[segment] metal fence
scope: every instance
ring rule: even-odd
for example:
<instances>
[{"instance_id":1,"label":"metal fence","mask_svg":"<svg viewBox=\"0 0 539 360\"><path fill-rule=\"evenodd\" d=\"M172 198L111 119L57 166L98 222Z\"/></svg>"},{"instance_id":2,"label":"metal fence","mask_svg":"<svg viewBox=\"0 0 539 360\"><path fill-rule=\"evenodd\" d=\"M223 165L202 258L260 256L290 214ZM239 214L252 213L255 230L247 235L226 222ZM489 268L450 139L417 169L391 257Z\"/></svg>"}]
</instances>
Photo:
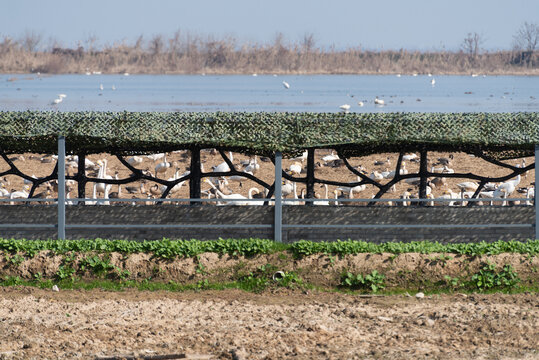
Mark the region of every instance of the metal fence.
<instances>
[{"instance_id":1,"label":"metal fence","mask_svg":"<svg viewBox=\"0 0 539 360\"><path fill-rule=\"evenodd\" d=\"M66 239L66 229L95 228L111 229L132 228L188 228L213 229L217 228L274 229L274 241L282 242L283 229L296 228L322 228L326 229L339 228L366 229L379 228L383 229L404 228L492 228L535 228L535 238L539 238L539 228L535 225L539 223L538 203L534 198L535 223L523 224L500 224L496 223L468 224L345 224L341 225L323 224L283 224L283 207L288 203L297 201L308 202L317 202L326 201L330 203L335 202L428 202L434 201L439 202L445 201L449 202L500 201L515 201L530 200L520 198L506 199L386 199L282 199L282 155L278 151L275 156L275 189L274 193L275 199L268 199L264 200L274 204L274 218L272 224L66 224L66 203L75 204L79 202L91 202L95 204L118 202L134 203L139 202L186 202L190 203L197 202L260 202L262 199L202 199L198 198L182 199L88 199L66 199L65 148L65 137L59 135L58 140L58 199L0 199L0 202L47 202L54 201L57 206L58 219L56 224L8 223L0 224L0 228L8 229L23 228L57 229L58 239ZM535 179L539 179L539 144L535 149Z\"/></svg>"}]
</instances>

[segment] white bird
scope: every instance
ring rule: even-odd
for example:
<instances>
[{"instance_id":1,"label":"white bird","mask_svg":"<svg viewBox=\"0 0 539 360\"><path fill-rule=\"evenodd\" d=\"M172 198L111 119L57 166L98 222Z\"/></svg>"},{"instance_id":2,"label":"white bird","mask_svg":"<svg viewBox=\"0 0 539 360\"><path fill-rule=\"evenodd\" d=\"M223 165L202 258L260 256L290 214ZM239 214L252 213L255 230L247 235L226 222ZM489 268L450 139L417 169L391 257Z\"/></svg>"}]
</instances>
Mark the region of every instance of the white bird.
<instances>
[{"instance_id":1,"label":"white bird","mask_svg":"<svg viewBox=\"0 0 539 360\"><path fill-rule=\"evenodd\" d=\"M256 154L253 161L252 159L246 167L245 165L244 172L252 173L253 173L260 169L260 166L257 161L257 157Z\"/></svg>"},{"instance_id":2,"label":"white bird","mask_svg":"<svg viewBox=\"0 0 539 360\"><path fill-rule=\"evenodd\" d=\"M103 84L100 84L100 88L99 86L100 90L104 90L104 88Z\"/></svg>"},{"instance_id":3,"label":"white bird","mask_svg":"<svg viewBox=\"0 0 539 360\"><path fill-rule=\"evenodd\" d=\"M173 187L170 192L171 194L179 191L186 181L185 180L180 182ZM170 178L166 181L174 181L182 177L179 173L179 170L177 170L172 178ZM166 187L165 188L166 190Z\"/></svg>"},{"instance_id":4,"label":"white bird","mask_svg":"<svg viewBox=\"0 0 539 360\"><path fill-rule=\"evenodd\" d=\"M365 190L366 188L366 184L361 184L363 185L359 185L352 187L345 187L347 186L342 187L338 187L336 190L344 193L348 193L348 195L351 191L356 192L360 192ZM357 180L359 183L361 180L361 179L358 175ZM327 198L327 193L326 196Z\"/></svg>"},{"instance_id":5,"label":"white bird","mask_svg":"<svg viewBox=\"0 0 539 360\"><path fill-rule=\"evenodd\" d=\"M285 88L288 89L290 88L290 85L285 81L282 82L282 83Z\"/></svg>"},{"instance_id":6,"label":"white bird","mask_svg":"<svg viewBox=\"0 0 539 360\"><path fill-rule=\"evenodd\" d=\"M322 206L330 206L329 201L323 201L317 200L319 201L313 201L313 205ZM325 199L329 199L329 189L327 184L323 184L323 185L325 188ZM319 198L318 196L315 197Z\"/></svg>"},{"instance_id":7,"label":"white bird","mask_svg":"<svg viewBox=\"0 0 539 360\"><path fill-rule=\"evenodd\" d=\"M349 112L349 111L351 107L349 104L344 104L339 107L344 112L346 113Z\"/></svg>"},{"instance_id":8,"label":"white bird","mask_svg":"<svg viewBox=\"0 0 539 360\"><path fill-rule=\"evenodd\" d=\"M302 162L306 160L308 156L308 151L304 151L301 156L289 159L295 161L300 161Z\"/></svg>"},{"instance_id":9,"label":"white bird","mask_svg":"<svg viewBox=\"0 0 539 360\"><path fill-rule=\"evenodd\" d=\"M9 199L17 199L28 198L29 194L30 188L28 185L24 185L22 190L18 191L14 191L10 193L9 197L11 198ZM13 203L15 202L10 202L11 205L15 204Z\"/></svg>"},{"instance_id":10,"label":"white bird","mask_svg":"<svg viewBox=\"0 0 539 360\"><path fill-rule=\"evenodd\" d=\"M98 160L97 164L100 167L97 178L101 179L113 179L112 176L106 174L107 166L107 161L108 160L104 159L102 160ZM108 194L113 184L97 183L95 184L96 192L99 193Z\"/></svg>"},{"instance_id":11,"label":"white bird","mask_svg":"<svg viewBox=\"0 0 539 360\"><path fill-rule=\"evenodd\" d=\"M377 105L381 105L382 107L385 103L385 101L381 99L379 99L376 95L374 102Z\"/></svg>"},{"instance_id":12,"label":"white bird","mask_svg":"<svg viewBox=\"0 0 539 360\"><path fill-rule=\"evenodd\" d=\"M116 89L115 85L112 85L111 89L113 90L117 90Z\"/></svg>"},{"instance_id":13,"label":"white bird","mask_svg":"<svg viewBox=\"0 0 539 360\"><path fill-rule=\"evenodd\" d=\"M141 164L143 162L143 158L138 156L134 156L127 159L127 163L131 165L131 166L135 166Z\"/></svg>"},{"instance_id":14,"label":"white bird","mask_svg":"<svg viewBox=\"0 0 539 360\"><path fill-rule=\"evenodd\" d=\"M363 107L364 106L364 102L360 101L357 103L358 106Z\"/></svg>"},{"instance_id":15,"label":"white bird","mask_svg":"<svg viewBox=\"0 0 539 360\"><path fill-rule=\"evenodd\" d=\"M417 154L413 153L409 154L407 154L403 155L402 159L405 161L410 161L417 158L418 157Z\"/></svg>"},{"instance_id":16,"label":"white bird","mask_svg":"<svg viewBox=\"0 0 539 360\"><path fill-rule=\"evenodd\" d=\"M63 98L56 98L58 99L54 99L52 103L50 104L55 105L56 105L62 102L63 100Z\"/></svg>"},{"instance_id":17,"label":"white bird","mask_svg":"<svg viewBox=\"0 0 539 360\"><path fill-rule=\"evenodd\" d=\"M299 162L295 162L289 167L289 171L297 175L300 175L302 170L302 164Z\"/></svg>"},{"instance_id":18,"label":"white bird","mask_svg":"<svg viewBox=\"0 0 539 360\"><path fill-rule=\"evenodd\" d=\"M332 151L331 154L325 155L327 156L322 157L322 160L326 163L339 159L339 156Z\"/></svg>"},{"instance_id":19,"label":"white bird","mask_svg":"<svg viewBox=\"0 0 539 360\"><path fill-rule=\"evenodd\" d=\"M252 188L250 188L248 194L248 199L254 199L253 193L258 194L260 194L260 192L258 188L254 187ZM260 200L262 201L253 201L247 202L247 205L264 205L264 200Z\"/></svg>"},{"instance_id":20,"label":"white bird","mask_svg":"<svg viewBox=\"0 0 539 360\"><path fill-rule=\"evenodd\" d=\"M165 157L165 153L159 153L157 154L147 155L146 157L154 162L164 158Z\"/></svg>"},{"instance_id":21,"label":"white bird","mask_svg":"<svg viewBox=\"0 0 539 360\"><path fill-rule=\"evenodd\" d=\"M222 162L221 164L212 167L214 173L215 172L229 172L230 170L230 168L226 162ZM233 160L233 155L231 151L229 153L229 158L232 163Z\"/></svg>"},{"instance_id":22,"label":"white bird","mask_svg":"<svg viewBox=\"0 0 539 360\"><path fill-rule=\"evenodd\" d=\"M163 162L160 163L155 166L155 173L157 178L158 173L166 173L166 172L172 165L171 163L166 161L166 157L165 155Z\"/></svg>"},{"instance_id":23,"label":"white bird","mask_svg":"<svg viewBox=\"0 0 539 360\"><path fill-rule=\"evenodd\" d=\"M226 195L219 190L210 180L206 179L204 181L208 183L214 190L216 194L216 197L223 199L247 199L246 197L240 194L232 194ZM217 205L249 205L249 202L236 201L227 202L226 203L220 202L217 203Z\"/></svg>"},{"instance_id":24,"label":"white bird","mask_svg":"<svg viewBox=\"0 0 539 360\"><path fill-rule=\"evenodd\" d=\"M434 78L432 79L431 80L431 85L434 86L436 82Z\"/></svg>"},{"instance_id":25,"label":"white bird","mask_svg":"<svg viewBox=\"0 0 539 360\"><path fill-rule=\"evenodd\" d=\"M462 191L475 191L478 187L479 186L477 183L473 182L463 182L456 185Z\"/></svg>"}]
</instances>

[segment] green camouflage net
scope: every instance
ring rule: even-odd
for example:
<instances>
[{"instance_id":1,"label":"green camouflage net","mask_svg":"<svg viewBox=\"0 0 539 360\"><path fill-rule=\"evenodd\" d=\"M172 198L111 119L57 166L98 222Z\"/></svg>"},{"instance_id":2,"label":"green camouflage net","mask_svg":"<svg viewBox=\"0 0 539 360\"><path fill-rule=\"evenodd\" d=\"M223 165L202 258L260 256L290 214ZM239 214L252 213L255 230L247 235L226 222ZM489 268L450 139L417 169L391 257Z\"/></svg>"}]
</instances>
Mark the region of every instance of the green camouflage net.
<instances>
[{"instance_id":1,"label":"green camouflage net","mask_svg":"<svg viewBox=\"0 0 539 360\"><path fill-rule=\"evenodd\" d=\"M280 150L285 157L295 156L308 148L336 148L344 157L361 156L374 153L416 151L425 147L431 151L455 151L482 152L496 159L505 159L533 155L535 144L539 144L539 117L537 112L503 113L266 113L229 113L225 112L205 113L141 112L52 112L28 111L24 112L0 112L1 150L7 153L35 152L40 153L55 153L57 149L57 135L66 136L66 152L71 153L95 153L106 152L127 155L186 149L196 146L206 148L219 147L247 153L269 156Z\"/></svg>"}]
</instances>

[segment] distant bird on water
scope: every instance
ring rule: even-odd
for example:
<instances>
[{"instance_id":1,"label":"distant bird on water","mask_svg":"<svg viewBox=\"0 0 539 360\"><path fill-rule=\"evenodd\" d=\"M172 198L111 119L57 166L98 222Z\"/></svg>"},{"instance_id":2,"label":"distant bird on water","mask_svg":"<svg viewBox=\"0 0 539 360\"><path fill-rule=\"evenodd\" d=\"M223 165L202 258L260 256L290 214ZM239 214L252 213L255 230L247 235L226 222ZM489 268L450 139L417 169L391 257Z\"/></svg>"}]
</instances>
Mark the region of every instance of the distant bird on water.
<instances>
[{"instance_id":1,"label":"distant bird on water","mask_svg":"<svg viewBox=\"0 0 539 360\"><path fill-rule=\"evenodd\" d=\"M285 88L288 89L290 88L290 85L285 81L282 82L282 83Z\"/></svg>"},{"instance_id":2,"label":"distant bird on water","mask_svg":"<svg viewBox=\"0 0 539 360\"><path fill-rule=\"evenodd\" d=\"M100 90L104 90L104 88L103 84L100 84L100 88L99 86Z\"/></svg>"},{"instance_id":3,"label":"distant bird on water","mask_svg":"<svg viewBox=\"0 0 539 360\"><path fill-rule=\"evenodd\" d=\"M434 78L432 79L431 80L431 85L434 86L436 82Z\"/></svg>"},{"instance_id":4,"label":"distant bird on water","mask_svg":"<svg viewBox=\"0 0 539 360\"><path fill-rule=\"evenodd\" d=\"M56 105L62 102L65 97L67 97L67 95L63 94L58 94L58 98L53 100L54 101L50 104L52 105Z\"/></svg>"},{"instance_id":5,"label":"distant bird on water","mask_svg":"<svg viewBox=\"0 0 539 360\"><path fill-rule=\"evenodd\" d=\"M344 104L339 107L343 112L348 113L351 107L349 104Z\"/></svg>"},{"instance_id":6,"label":"distant bird on water","mask_svg":"<svg viewBox=\"0 0 539 360\"><path fill-rule=\"evenodd\" d=\"M380 99L376 96L374 102L377 105L383 105L385 104L384 100Z\"/></svg>"}]
</instances>

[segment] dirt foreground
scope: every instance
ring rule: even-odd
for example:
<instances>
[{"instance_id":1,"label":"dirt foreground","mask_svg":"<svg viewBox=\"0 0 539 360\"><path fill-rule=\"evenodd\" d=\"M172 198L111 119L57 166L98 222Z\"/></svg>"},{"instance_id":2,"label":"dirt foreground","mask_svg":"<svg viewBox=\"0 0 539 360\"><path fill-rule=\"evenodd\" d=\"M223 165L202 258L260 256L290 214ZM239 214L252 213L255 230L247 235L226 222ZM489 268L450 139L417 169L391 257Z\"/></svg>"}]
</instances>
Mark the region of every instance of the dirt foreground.
<instances>
[{"instance_id":1,"label":"dirt foreground","mask_svg":"<svg viewBox=\"0 0 539 360\"><path fill-rule=\"evenodd\" d=\"M539 300L536 294L502 295L437 295L420 298L409 296L364 297L335 293L296 291L279 289L261 294L248 293L237 290L174 293L130 291L121 292L52 290L7 287L0 289L0 359L90 359L108 356L131 355L141 356L174 354L209 355L216 359L303 359L420 358L539 359Z\"/></svg>"}]
</instances>

